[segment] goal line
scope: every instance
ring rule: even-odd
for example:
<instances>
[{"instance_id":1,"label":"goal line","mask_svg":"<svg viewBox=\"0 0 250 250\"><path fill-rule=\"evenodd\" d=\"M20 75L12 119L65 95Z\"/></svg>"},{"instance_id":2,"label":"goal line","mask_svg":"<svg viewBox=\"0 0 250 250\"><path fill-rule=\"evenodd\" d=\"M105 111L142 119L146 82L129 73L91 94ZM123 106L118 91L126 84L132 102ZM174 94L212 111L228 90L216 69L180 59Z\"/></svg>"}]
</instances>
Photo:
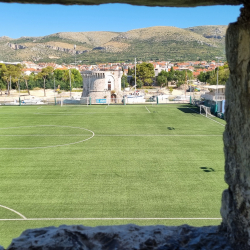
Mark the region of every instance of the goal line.
<instances>
[{"instance_id":1,"label":"goal line","mask_svg":"<svg viewBox=\"0 0 250 250\"><path fill-rule=\"evenodd\" d=\"M206 116L201 113L200 113L195 110L191 108L187 108L195 112L196 113L201 115L213 121L214 122L215 122L223 126L225 126L225 124L223 124L211 118ZM210 115L213 117L216 117L212 115Z\"/></svg>"},{"instance_id":2,"label":"goal line","mask_svg":"<svg viewBox=\"0 0 250 250\"><path fill-rule=\"evenodd\" d=\"M80 220L85 221L90 220L88 221L105 220L222 220L222 218L27 218L23 219L0 219L0 221L40 221L65 220Z\"/></svg>"}]
</instances>

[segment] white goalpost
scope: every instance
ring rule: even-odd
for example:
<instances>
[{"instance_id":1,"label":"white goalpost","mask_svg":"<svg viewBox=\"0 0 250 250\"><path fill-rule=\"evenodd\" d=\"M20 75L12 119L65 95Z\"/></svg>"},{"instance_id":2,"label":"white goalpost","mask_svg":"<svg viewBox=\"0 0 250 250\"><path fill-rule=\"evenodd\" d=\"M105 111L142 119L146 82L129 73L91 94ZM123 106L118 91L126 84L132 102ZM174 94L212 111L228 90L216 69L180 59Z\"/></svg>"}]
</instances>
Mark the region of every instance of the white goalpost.
<instances>
[{"instance_id":1,"label":"white goalpost","mask_svg":"<svg viewBox=\"0 0 250 250\"><path fill-rule=\"evenodd\" d=\"M207 118L209 114L209 116L213 116L211 113L211 108L204 105L200 105L200 114L205 114L205 115Z\"/></svg>"},{"instance_id":2,"label":"white goalpost","mask_svg":"<svg viewBox=\"0 0 250 250\"><path fill-rule=\"evenodd\" d=\"M75 105L84 106L89 106L91 103L91 99L90 97L86 97L82 98L79 100L80 99L76 99L69 97L58 97L57 101L58 100L59 100L58 104L62 107L63 106Z\"/></svg>"}]
</instances>

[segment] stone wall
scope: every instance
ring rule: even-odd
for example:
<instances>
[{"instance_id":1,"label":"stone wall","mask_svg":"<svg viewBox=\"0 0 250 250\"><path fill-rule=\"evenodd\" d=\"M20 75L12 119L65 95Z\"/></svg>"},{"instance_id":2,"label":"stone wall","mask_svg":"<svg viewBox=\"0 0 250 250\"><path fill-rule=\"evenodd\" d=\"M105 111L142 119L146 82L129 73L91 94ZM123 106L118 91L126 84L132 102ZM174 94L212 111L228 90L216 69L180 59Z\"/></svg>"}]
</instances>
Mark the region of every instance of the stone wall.
<instances>
[{"instance_id":1,"label":"stone wall","mask_svg":"<svg viewBox=\"0 0 250 250\"><path fill-rule=\"evenodd\" d=\"M130 225L116 226L85 227L80 225L76 226L67 226L63 225L58 228L54 227L50 227L39 229L27 230L18 238L13 240L7 250L54 250L58 249L63 250L232 250L234 249L230 244L224 233L218 231L218 228L212 226L197 228L186 225L178 227L154 226L147 226L141 227L136 225L128 224Z\"/></svg>"},{"instance_id":2,"label":"stone wall","mask_svg":"<svg viewBox=\"0 0 250 250\"><path fill-rule=\"evenodd\" d=\"M221 214L223 218L222 228L227 231L228 235L233 243L239 245L239 249L250 249L250 14L250 9L244 8L237 23L230 24L227 32L226 41L226 50L230 71L230 77L226 89L226 109L225 116L227 123L224 135L225 171L225 180L228 184L229 188L223 192L222 201Z\"/></svg>"},{"instance_id":3,"label":"stone wall","mask_svg":"<svg viewBox=\"0 0 250 250\"><path fill-rule=\"evenodd\" d=\"M51 0L16 0L1 0L0 2L13 3L11 2L24 3L38 3L51 4L53 3L69 5L77 4L82 5L95 5L107 3L126 3L134 5L153 6L160 6L181 7L193 7L198 6L219 5L238 5L248 1L249 0Z\"/></svg>"},{"instance_id":4,"label":"stone wall","mask_svg":"<svg viewBox=\"0 0 250 250\"><path fill-rule=\"evenodd\" d=\"M107 99L111 98L111 91L115 91L117 98L122 98L121 85L121 80L122 72L118 71L85 71L81 73L83 78L83 88L82 97L91 97L92 101L94 104L96 99L102 99L106 97ZM111 90L108 90L108 86L109 82L111 85Z\"/></svg>"}]
</instances>

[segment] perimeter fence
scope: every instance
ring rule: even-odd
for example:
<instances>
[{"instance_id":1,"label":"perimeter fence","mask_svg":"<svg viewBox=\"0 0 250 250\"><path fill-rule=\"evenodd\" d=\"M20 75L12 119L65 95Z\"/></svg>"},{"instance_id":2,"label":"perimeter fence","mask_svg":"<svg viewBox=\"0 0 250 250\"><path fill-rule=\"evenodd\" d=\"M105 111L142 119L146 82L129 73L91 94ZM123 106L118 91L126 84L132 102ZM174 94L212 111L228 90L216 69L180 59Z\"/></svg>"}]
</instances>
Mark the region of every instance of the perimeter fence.
<instances>
[{"instance_id":1,"label":"perimeter fence","mask_svg":"<svg viewBox=\"0 0 250 250\"><path fill-rule=\"evenodd\" d=\"M0 105L5 106L16 106L39 105L62 105L60 106L68 105L129 105L134 104L132 105L138 104L145 105L152 104L150 105L159 104L163 104L184 103L182 104L192 103L192 98L183 96L171 96L171 98L164 96L154 96L145 98L140 96L131 96L133 97L128 96L121 98L107 98L97 99L89 97L83 97L79 98L71 97L43 97L25 96L17 97L6 97L0 98Z\"/></svg>"}]
</instances>

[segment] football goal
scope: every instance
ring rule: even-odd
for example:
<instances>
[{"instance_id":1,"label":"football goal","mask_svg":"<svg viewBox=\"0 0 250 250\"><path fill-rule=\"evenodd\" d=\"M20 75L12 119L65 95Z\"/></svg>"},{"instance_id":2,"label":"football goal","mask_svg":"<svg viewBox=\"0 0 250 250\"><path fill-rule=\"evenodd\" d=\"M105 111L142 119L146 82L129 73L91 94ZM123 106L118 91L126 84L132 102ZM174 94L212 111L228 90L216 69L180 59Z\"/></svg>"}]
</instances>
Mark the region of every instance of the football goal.
<instances>
[{"instance_id":1,"label":"football goal","mask_svg":"<svg viewBox=\"0 0 250 250\"><path fill-rule=\"evenodd\" d=\"M91 104L91 99L88 97L83 98L79 99L81 98L67 97L62 97L57 99L58 101L57 103L61 105L61 106L68 105L87 105L87 106Z\"/></svg>"},{"instance_id":2,"label":"football goal","mask_svg":"<svg viewBox=\"0 0 250 250\"><path fill-rule=\"evenodd\" d=\"M204 105L200 105L200 114L202 114L206 116L206 117L210 116L214 116L211 114L211 108Z\"/></svg>"}]
</instances>

